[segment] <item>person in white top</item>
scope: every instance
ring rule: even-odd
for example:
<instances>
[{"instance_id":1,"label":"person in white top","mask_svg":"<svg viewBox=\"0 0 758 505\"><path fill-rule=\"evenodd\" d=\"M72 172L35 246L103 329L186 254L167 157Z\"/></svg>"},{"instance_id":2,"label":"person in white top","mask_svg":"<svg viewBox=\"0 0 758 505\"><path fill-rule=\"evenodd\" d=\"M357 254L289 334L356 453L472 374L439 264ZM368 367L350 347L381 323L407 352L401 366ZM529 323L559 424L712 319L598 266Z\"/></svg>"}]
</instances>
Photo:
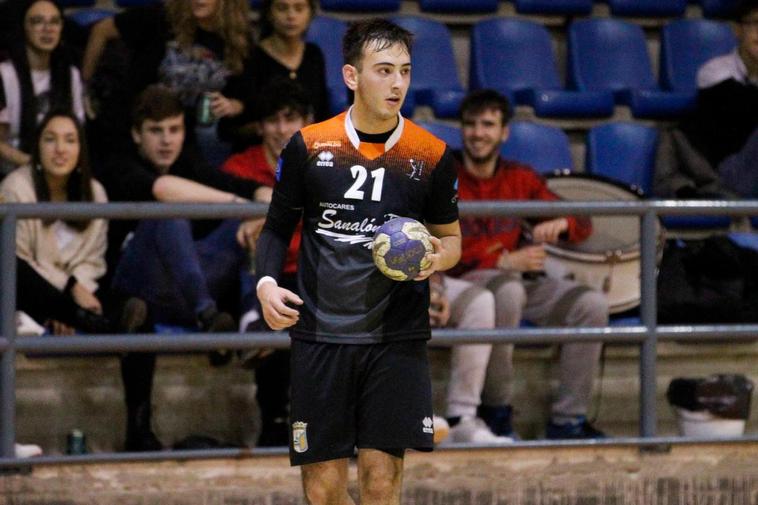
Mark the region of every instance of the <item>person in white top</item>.
<instances>
[{"instance_id":1,"label":"person in white top","mask_svg":"<svg viewBox=\"0 0 758 505\"><path fill-rule=\"evenodd\" d=\"M61 10L51 0L31 0L26 5L10 50L11 59L0 63L0 168L3 175L16 167L28 164L37 126L46 113L52 109L73 111L79 121L84 122L84 111L82 99L83 90L79 72L69 61L62 43L63 18Z\"/></svg>"},{"instance_id":2,"label":"person in white top","mask_svg":"<svg viewBox=\"0 0 758 505\"><path fill-rule=\"evenodd\" d=\"M106 333L110 329L104 316L98 280L106 273L105 255L106 247L107 223L104 219L81 220L41 219L19 219L16 226L17 284L17 308L48 327L54 334L71 334L77 329L87 332ZM53 112L43 119L37 143L32 150L31 163L12 171L0 184L0 200L5 203L70 202L107 202L105 189L90 176L82 130L74 115L68 112Z\"/></svg>"}]
</instances>

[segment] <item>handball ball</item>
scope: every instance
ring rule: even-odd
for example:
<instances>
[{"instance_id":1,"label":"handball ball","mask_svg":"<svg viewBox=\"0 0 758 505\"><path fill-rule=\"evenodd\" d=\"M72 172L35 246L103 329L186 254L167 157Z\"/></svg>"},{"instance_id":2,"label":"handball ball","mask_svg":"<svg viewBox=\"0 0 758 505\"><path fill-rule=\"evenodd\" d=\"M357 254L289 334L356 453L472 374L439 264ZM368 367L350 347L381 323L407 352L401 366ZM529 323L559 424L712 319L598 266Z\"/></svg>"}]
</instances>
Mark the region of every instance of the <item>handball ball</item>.
<instances>
[{"instance_id":1,"label":"handball ball","mask_svg":"<svg viewBox=\"0 0 758 505\"><path fill-rule=\"evenodd\" d=\"M434 249L430 239L430 234L424 225L415 219L403 217L397 217L386 222L376 230L373 240L372 253L374 262L379 270L386 276L395 281L405 281L413 279L418 275L419 271L429 267L431 262L427 257L427 253L433 253Z\"/></svg>"}]
</instances>

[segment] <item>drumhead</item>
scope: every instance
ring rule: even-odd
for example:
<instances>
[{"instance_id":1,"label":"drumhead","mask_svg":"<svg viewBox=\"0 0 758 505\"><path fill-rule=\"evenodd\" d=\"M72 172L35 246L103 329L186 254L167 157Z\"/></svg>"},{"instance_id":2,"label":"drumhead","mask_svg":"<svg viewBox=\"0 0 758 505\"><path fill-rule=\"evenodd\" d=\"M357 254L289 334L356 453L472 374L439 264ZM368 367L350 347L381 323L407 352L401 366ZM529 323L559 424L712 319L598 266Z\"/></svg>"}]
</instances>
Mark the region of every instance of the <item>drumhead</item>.
<instances>
[{"instance_id":1,"label":"drumhead","mask_svg":"<svg viewBox=\"0 0 758 505\"><path fill-rule=\"evenodd\" d=\"M557 248L583 255L589 255L588 260L605 261L609 255L620 259L631 255L636 257L639 253L640 231L640 216L604 216L592 215L593 234L585 240L577 244L560 242ZM549 189L565 200L580 201L606 200L611 201L629 201L640 200L641 196L634 187L624 185L603 177L589 174L559 173L547 177L547 185ZM556 254L560 255L560 251L552 250Z\"/></svg>"}]
</instances>

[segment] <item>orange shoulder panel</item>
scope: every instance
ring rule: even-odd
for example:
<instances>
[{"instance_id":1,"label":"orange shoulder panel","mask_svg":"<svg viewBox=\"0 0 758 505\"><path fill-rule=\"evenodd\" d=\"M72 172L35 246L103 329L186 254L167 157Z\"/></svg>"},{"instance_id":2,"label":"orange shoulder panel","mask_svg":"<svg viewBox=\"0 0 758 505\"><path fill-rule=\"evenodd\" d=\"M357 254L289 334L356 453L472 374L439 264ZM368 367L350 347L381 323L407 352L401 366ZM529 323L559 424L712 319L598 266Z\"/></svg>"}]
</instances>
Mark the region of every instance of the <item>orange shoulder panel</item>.
<instances>
[{"instance_id":1,"label":"orange shoulder panel","mask_svg":"<svg viewBox=\"0 0 758 505\"><path fill-rule=\"evenodd\" d=\"M301 132L304 142L308 151L321 148L330 148L337 149L343 147L344 143L349 143L344 125L346 111L325 121L304 127Z\"/></svg>"},{"instance_id":2,"label":"orange shoulder panel","mask_svg":"<svg viewBox=\"0 0 758 505\"><path fill-rule=\"evenodd\" d=\"M435 165L439 162L443 155L446 147L445 143L421 127L409 120L405 119L404 129L399 146L402 152L401 156L406 156L424 159L428 163Z\"/></svg>"}]
</instances>

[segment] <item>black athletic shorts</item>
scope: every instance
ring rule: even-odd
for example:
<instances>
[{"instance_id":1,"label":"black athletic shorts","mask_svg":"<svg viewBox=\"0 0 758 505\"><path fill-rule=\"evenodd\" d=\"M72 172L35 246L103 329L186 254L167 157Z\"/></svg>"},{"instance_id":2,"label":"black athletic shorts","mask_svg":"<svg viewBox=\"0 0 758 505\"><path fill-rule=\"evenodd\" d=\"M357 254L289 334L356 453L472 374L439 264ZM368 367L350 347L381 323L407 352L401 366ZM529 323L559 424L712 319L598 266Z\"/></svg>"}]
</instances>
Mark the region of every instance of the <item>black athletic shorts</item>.
<instances>
[{"instance_id":1,"label":"black athletic shorts","mask_svg":"<svg viewBox=\"0 0 758 505\"><path fill-rule=\"evenodd\" d=\"M431 389L426 341L416 340L364 345L319 343L293 339L291 347L291 375L290 460L292 465L300 465L354 456L355 448L379 449L396 456L401 456L406 448L429 451L433 449L433 437Z\"/></svg>"}]
</instances>

